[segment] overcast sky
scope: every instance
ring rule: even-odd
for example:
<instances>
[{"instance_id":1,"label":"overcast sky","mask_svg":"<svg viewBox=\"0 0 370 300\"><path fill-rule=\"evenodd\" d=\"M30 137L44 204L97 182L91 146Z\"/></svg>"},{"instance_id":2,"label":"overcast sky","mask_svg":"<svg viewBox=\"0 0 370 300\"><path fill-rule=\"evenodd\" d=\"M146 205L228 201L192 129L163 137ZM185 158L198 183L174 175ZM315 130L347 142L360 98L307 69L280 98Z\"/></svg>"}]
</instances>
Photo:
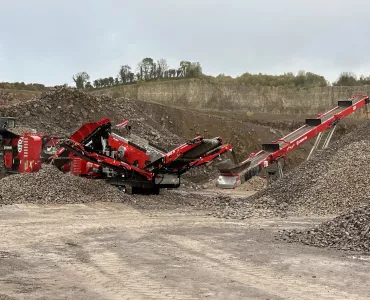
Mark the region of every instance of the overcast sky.
<instances>
[{"instance_id":1,"label":"overcast sky","mask_svg":"<svg viewBox=\"0 0 370 300\"><path fill-rule=\"evenodd\" d=\"M80 71L86 71L92 78L116 76L120 65L127 64L135 67L143 57L165 58L171 66L177 67L181 59L200 62L206 74L216 75L222 73L237 76L245 72L277 74L305 70L321 74L333 82L342 71L352 71L356 73L370 75L370 27L369 23L370 1L364 0L178 0L106 0L102 1L88 0L0 0L0 81L11 81L37 82L49 85L72 83L72 75Z\"/></svg>"}]
</instances>

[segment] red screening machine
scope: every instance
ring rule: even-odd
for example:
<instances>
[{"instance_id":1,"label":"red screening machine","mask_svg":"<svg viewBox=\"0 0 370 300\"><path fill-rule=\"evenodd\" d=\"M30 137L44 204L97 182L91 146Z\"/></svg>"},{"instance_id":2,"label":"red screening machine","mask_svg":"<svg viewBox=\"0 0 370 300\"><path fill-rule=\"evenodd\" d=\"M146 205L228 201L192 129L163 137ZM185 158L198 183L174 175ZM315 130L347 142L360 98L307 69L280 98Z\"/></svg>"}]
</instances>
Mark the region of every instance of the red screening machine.
<instances>
[{"instance_id":1,"label":"red screening machine","mask_svg":"<svg viewBox=\"0 0 370 300\"><path fill-rule=\"evenodd\" d=\"M105 179L112 184L123 188L132 193L147 193L158 194L161 188L176 188L180 186L180 176L192 168L210 163L224 153L232 150L231 145L222 143L222 138L218 137L211 139L205 139L200 135L167 153L155 147L145 140L130 134L130 138L126 138L113 133L110 119L106 118L99 121L85 124L69 138L61 141L59 151L49 160L62 171L92 178L100 178ZM129 128L126 121L116 126Z\"/></svg>"}]
</instances>

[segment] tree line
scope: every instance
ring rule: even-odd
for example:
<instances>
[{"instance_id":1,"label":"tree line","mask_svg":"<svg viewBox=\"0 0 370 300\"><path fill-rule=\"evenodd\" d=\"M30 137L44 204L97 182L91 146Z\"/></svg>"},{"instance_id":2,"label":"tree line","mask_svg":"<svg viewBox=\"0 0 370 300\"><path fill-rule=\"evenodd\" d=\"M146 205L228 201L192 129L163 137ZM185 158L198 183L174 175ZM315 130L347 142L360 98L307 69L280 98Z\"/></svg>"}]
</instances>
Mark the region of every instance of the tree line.
<instances>
[{"instance_id":1,"label":"tree line","mask_svg":"<svg viewBox=\"0 0 370 300\"><path fill-rule=\"evenodd\" d=\"M160 59L156 61L153 59L148 57L141 60L138 64L135 70L128 65L121 65L116 76L112 76L104 78L101 78L90 81L90 77L87 72L80 72L74 75L73 78L77 88L84 89L100 88L126 84L131 84L145 81L145 82L157 80L168 80L184 78L199 78L203 76L202 68L199 62L181 61L178 68L171 68L165 59Z\"/></svg>"},{"instance_id":2,"label":"tree line","mask_svg":"<svg viewBox=\"0 0 370 300\"><path fill-rule=\"evenodd\" d=\"M211 76L203 74L201 65L197 62L181 61L178 68L173 68L169 67L166 60L162 59L155 61L151 58L145 58L139 62L135 70L128 65L121 65L116 76L101 78L90 81L90 76L85 72L81 72L74 75L73 78L77 88L84 89L91 89L109 87L126 84L134 84L140 82L159 80L172 80L184 78L202 78L209 81L219 83L240 83L255 86L264 86L279 87L277 86L304 88L332 86L355 86L370 85L370 76L358 76L351 72L342 72L336 81L331 83L324 78L326 77L310 72L300 71L295 74L291 72L280 75L258 74L252 74L247 72L235 78L224 74L220 74L216 76ZM0 82L0 89L38 91L43 91L47 89L46 85L35 83L26 84L23 82Z\"/></svg>"},{"instance_id":3,"label":"tree line","mask_svg":"<svg viewBox=\"0 0 370 300\"><path fill-rule=\"evenodd\" d=\"M14 83L6 82L0 82L0 89L10 89L19 90L38 91L42 91L46 89L45 85L36 83L25 84L24 82L12 82Z\"/></svg>"},{"instance_id":4,"label":"tree line","mask_svg":"<svg viewBox=\"0 0 370 300\"><path fill-rule=\"evenodd\" d=\"M221 74L214 79L219 82L235 82L242 83L253 86L267 86L276 87L281 86L295 88L307 88L333 86L355 86L370 85L370 76L366 76L362 75L359 77L355 74L351 72L342 72L339 76L337 80L331 83L324 78L326 77L310 72L300 71L296 74L289 72L281 75L255 74L245 73L238 77L234 78Z\"/></svg>"},{"instance_id":5,"label":"tree line","mask_svg":"<svg viewBox=\"0 0 370 300\"><path fill-rule=\"evenodd\" d=\"M351 72L343 72L338 79L333 85L336 86L355 86L370 85L370 76L366 76L362 75L359 77L357 77L357 75Z\"/></svg>"},{"instance_id":6,"label":"tree line","mask_svg":"<svg viewBox=\"0 0 370 300\"><path fill-rule=\"evenodd\" d=\"M221 74L214 79L219 82L234 82L241 83L253 86L267 86L276 87L280 86L291 87L324 87L330 84L323 76L309 72L300 71L296 74L291 72L280 75L271 75L259 73L260 74L252 74L247 72L238 77L234 78Z\"/></svg>"},{"instance_id":7,"label":"tree line","mask_svg":"<svg viewBox=\"0 0 370 300\"><path fill-rule=\"evenodd\" d=\"M305 88L333 86L353 86L370 85L370 76L366 76L362 75L358 78L355 73L346 72L342 72L336 81L330 83L324 76L310 72L300 71L295 74L290 72L279 75L260 74L254 74L247 72L235 78L224 74L220 74L216 76L211 76L203 74L201 65L197 62L181 61L178 68L170 68L165 59L155 61L151 58L145 58L139 62L135 71L128 65L123 65L119 68L118 73L115 77L100 78L90 81L90 76L85 72L80 72L73 76L77 88L93 89L98 88L111 87L116 85L131 84L143 81L163 80L167 80L185 78L202 78L213 82L226 83L240 83L253 86L265 86L276 87L280 86L296 88Z\"/></svg>"}]
</instances>

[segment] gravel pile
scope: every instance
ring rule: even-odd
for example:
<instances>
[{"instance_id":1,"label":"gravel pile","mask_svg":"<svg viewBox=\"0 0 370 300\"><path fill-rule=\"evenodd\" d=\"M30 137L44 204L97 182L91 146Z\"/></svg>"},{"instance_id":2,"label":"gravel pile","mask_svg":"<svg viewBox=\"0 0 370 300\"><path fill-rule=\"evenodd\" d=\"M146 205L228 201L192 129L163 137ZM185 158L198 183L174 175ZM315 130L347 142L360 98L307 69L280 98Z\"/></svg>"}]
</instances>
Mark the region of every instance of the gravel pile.
<instances>
[{"instance_id":1,"label":"gravel pile","mask_svg":"<svg viewBox=\"0 0 370 300\"><path fill-rule=\"evenodd\" d=\"M116 188L107 184L105 181L95 180L90 180L70 174L64 174L52 165L44 165L40 172L24 174L17 174L0 179L0 204L31 203L45 204L52 203L85 203L98 201L109 202L121 202L129 197L122 193Z\"/></svg>"},{"instance_id":2,"label":"gravel pile","mask_svg":"<svg viewBox=\"0 0 370 300\"><path fill-rule=\"evenodd\" d=\"M174 134L158 123L151 117L143 112L135 103L135 102L128 99L123 98L111 99L115 103L122 109L122 113L129 119L129 123L132 127L132 133L137 135L142 138L146 139L156 146L164 150L169 151L177 147L181 144L185 142L185 140Z\"/></svg>"},{"instance_id":3,"label":"gravel pile","mask_svg":"<svg viewBox=\"0 0 370 300\"><path fill-rule=\"evenodd\" d=\"M11 104L14 100L14 94L12 93L0 91L0 105L3 106L9 105L10 102Z\"/></svg>"},{"instance_id":4,"label":"gravel pile","mask_svg":"<svg viewBox=\"0 0 370 300\"><path fill-rule=\"evenodd\" d=\"M222 198L217 202L211 201L210 206L215 208L217 216L239 218L244 218L256 216L286 216L291 214L300 215L323 215L344 213L362 204L369 203L370 195L370 169L366 166L370 165L370 142L368 138L370 133L370 123L366 123L355 131L346 135L340 140L334 143L326 150L316 154L311 160L303 163L280 180L274 183L267 188L248 198ZM202 204L207 207L207 202Z\"/></svg>"},{"instance_id":5,"label":"gravel pile","mask_svg":"<svg viewBox=\"0 0 370 300\"><path fill-rule=\"evenodd\" d=\"M4 294L0 294L0 300L17 300L15 298L8 296Z\"/></svg>"},{"instance_id":6,"label":"gravel pile","mask_svg":"<svg viewBox=\"0 0 370 300\"><path fill-rule=\"evenodd\" d=\"M59 136L69 136L84 123L97 121L103 118L109 117L113 125L120 123L125 119L129 119L132 129L132 133L149 140L154 144L163 148L172 148L177 146L182 140L142 113L140 109L132 102L121 98L115 99L105 96L96 96L89 93L85 93L75 88L69 88L62 86L57 86L45 92L30 101L19 103L9 107L0 107L0 115L7 116L17 117L18 124L51 134ZM117 133L121 133L118 128Z\"/></svg>"},{"instance_id":7,"label":"gravel pile","mask_svg":"<svg viewBox=\"0 0 370 300\"><path fill-rule=\"evenodd\" d=\"M28 91L24 93L19 93L15 94L10 92L2 91L0 91L0 107L5 107L14 105L18 103L18 104L22 102L31 101L34 99L37 92L33 93Z\"/></svg>"},{"instance_id":8,"label":"gravel pile","mask_svg":"<svg viewBox=\"0 0 370 300\"><path fill-rule=\"evenodd\" d=\"M129 119L132 134L130 138L134 141L136 137L143 138L164 151L170 151L186 141L169 131L149 116L143 113L143 109L137 106L134 101L122 98L115 99L105 96L98 96L75 89L62 86L57 86L25 102L17 102L13 105L7 106L0 106L0 115L16 117L19 127L10 130L20 135L27 131L40 131L62 137L69 136L84 123L96 121L106 117L110 118L113 125L120 123L125 119ZM112 189L104 183L88 181L84 179L63 174L44 165L42 170L36 174L14 175L1 180L0 195L0 204L25 202L48 203L54 202L58 203L67 202L85 202L108 199L116 197L115 188L113 194L106 195ZM205 176L209 169L201 168L197 170L192 170L192 174L185 181L186 188L200 189L200 185L192 180L193 177ZM127 130L113 127L113 131L123 136L127 136ZM97 196L92 199L92 195Z\"/></svg>"},{"instance_id":9,"label":"gravel pile","mask_svg":"<svg viewBox=\"0 0 370 300\"><path fill-rule=\"evenodd\" d=\"M280 238L289 242L300 242L309 245L320 247L326 247L344 250L348 250L364 252L370 252L370 205L366 205L350 212L339 216L332 220L321 224L314 228L306 230L300 230L284 231L280 232Z\"/></svg>"}]
</instances>

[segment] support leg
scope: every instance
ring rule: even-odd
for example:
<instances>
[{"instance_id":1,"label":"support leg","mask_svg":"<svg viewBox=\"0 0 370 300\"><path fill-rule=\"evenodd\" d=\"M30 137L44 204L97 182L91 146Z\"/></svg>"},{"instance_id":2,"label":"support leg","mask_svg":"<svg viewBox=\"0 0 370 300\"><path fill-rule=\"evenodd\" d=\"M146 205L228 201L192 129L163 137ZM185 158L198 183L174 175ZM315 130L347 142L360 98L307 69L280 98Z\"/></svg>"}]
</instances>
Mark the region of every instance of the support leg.
<instances>
[{"instance_id":1,"label":"support leg","mask_svg":"<svg viewBox=\"0 0 370 300\"><path fill-rule=\"evenodd\" d=\"M278 161L277 164L277 179L279 179L283 177L283 172L280 161Z\"/></svg>"},{"instance_id":2,"label":"support leg","mask_svg":"<svg viewBox=\"0 0 370 300\"><path fill-rule=\"evenodd\" d=\"M337 125L334 125L330 130L328 135L326 139L322 148L322 149L326 149L328 146L333 135Z\"/></svg>"},{"instance_id":3,"label":"support leg","mask_svg":"<svg viewBox=\"0 0 370 300\"><path fill-rule=\"evenodd\" d=\"M283 172L282 167L280 161L276 162L275 162L273 166L272 164L268 170L266 170L266 174L267 186L268 186L273 182L283 177Z\"/></svg>"},{"instance_id":4,"label":"support leg","mask_svg":"<svg viewBox=\"0 0 370 300\"><path fill-rule=\"evenodd\" d=\"M266 176L267 186L269 186L273 181L274 173L270 172L266 172Z\"/></svg>"},{"instance_id":5,"label":"support leg","mask_svg":"<svg viewBox=\"0 0 370 300\"><path fill-rule=\"evenodd\" d=\"M316 139L314 144L307 158L308 161L312 156L315 151L318 147L322 137L322 132L320 132Z\"/></svg>"}]
</instances>

